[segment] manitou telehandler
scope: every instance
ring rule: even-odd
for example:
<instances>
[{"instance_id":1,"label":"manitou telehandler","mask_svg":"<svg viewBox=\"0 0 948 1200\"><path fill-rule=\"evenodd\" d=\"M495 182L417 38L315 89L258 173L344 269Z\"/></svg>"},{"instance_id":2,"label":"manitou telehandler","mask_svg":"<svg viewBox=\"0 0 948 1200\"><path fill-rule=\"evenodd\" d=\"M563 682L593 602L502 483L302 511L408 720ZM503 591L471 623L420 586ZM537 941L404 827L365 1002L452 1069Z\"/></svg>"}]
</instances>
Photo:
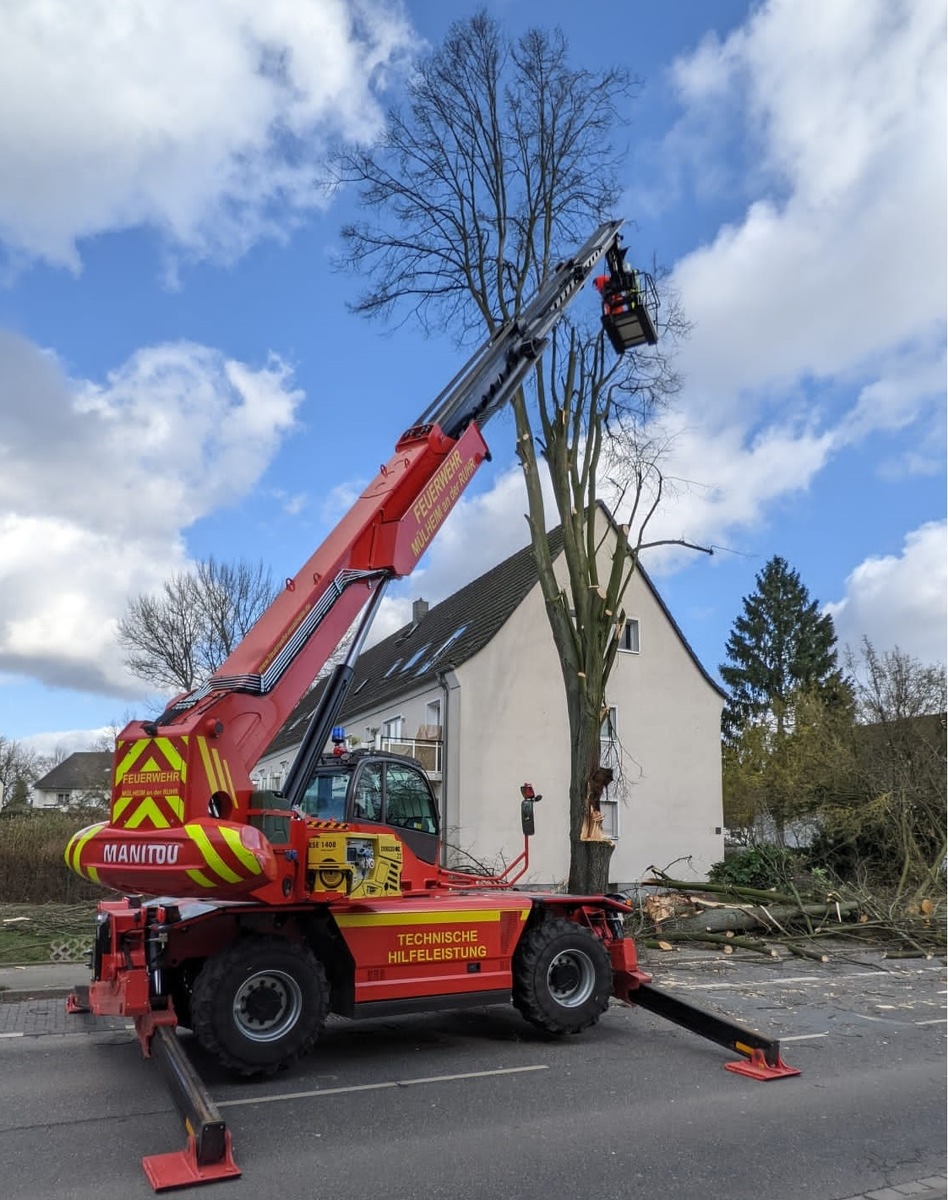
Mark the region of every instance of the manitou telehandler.
<instances>
[{"instance_id":1,"label":"manitou telehandler","mask_svg":"<svg viewBox=\"0 0 948 1200\"><path fill-rule=\"evenodd\" d=\"M643 276L625 268L615 221L603 224L573 258L559 264L516 320L498 331L396 443L395 452L348 513L204 687L176 698L157 719L131 722L117 738L109 820L75 833L66 850L67 864L82 877L126 895L100 902L90 985L73 994L71 1008L134 1019L143 1050L164 1066L189 1133L185 1150L143 1160L155 1189L236 1176L228 1132L174 1032L188 1026L202 1046L227 1068L243 1076L270 1075L312 1050L330 1012L351 1018L511 1001L529 1022L550 1034L577 1032L597 1021L613 998L645 1007L737 1051L743 1058L729 1067L761 1079L796 1073L780 1061L778 1045L655 990L638 966L634 942L622 932L629 906L619 897L520 890L536 798L529 784L520 789L525 852L500 876L477 876L441 866L439 811L426 775L414 761L381 753L325 753L362 645L388 582L410 573L488 453L480 428L521 385L564 312L605 255L611 274L599 278L603 325L618 350L656 341L654 323L643 298L655 294ZM358 621L345 661L332 671L281 792L255 792L249 773L347 631Z\"/></svg>"}]
</instances>

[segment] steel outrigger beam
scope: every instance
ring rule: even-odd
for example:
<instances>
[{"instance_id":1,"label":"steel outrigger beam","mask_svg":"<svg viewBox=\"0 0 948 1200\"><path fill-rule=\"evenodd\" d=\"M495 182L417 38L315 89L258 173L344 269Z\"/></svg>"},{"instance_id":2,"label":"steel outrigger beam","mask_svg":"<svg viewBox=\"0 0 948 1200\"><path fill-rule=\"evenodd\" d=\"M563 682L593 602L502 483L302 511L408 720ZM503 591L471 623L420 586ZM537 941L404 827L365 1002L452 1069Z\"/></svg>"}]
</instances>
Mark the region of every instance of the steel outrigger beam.
<instances>
[{"instance_id":1,"label":"steel outrigger beam","mask_svg":"<svg viewBox=\"0 0 948 1200\"><path fill-rule=\"evenodd\" d=\"M768 1080L799 1075L800 1070L787 1066L781 1059L779 1041L767 1038L726 1019L707 1012L643 982L628 991L627 1003L637 1005L743 1056L740 1060L724 1064L727 1070L759 1080Z\"/></svg>"},{"instance_id":2,"label":"steel outrigger beam","mask_svg":"<svg viewBox=\"0 0 948 1200\"><path fill-rule=\"evenodd\" d=\"M161 1191L238 1177L242 1174L232 1158L231 1136L205 1085L191 1063L178 1038L173 1023L163 1023L153 1027L148 1038L147 1053L156 1060L164 1075L176 1107L184 1121L187 1139L184 1150L142 1157L142 1166L154 1190ZM147 1031L139 1030L139 1037L147 1036Z\"/></svg>"}]
</instances>

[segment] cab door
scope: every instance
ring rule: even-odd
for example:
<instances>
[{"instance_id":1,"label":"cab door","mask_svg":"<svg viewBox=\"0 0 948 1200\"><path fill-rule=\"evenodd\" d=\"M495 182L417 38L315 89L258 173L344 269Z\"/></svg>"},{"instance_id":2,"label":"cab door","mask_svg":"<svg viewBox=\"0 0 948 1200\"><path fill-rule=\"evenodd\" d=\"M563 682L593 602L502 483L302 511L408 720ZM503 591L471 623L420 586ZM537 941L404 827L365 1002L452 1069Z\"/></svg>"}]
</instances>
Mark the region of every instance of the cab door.
<instances>
[{"instance_id":1,"label":"cab door","mask_svg":"<svg viewBox=\"0 0 948 1200\"><path fill-rule=\"evenodd\" d=\"M403 842L422 862L437 864L439 852L439 822L437 805L426 777L421 770L405 762L375 760L362 764L357 772L350 795L349 821L385 824L396 829Z\"/></svg>"}]
</instances>

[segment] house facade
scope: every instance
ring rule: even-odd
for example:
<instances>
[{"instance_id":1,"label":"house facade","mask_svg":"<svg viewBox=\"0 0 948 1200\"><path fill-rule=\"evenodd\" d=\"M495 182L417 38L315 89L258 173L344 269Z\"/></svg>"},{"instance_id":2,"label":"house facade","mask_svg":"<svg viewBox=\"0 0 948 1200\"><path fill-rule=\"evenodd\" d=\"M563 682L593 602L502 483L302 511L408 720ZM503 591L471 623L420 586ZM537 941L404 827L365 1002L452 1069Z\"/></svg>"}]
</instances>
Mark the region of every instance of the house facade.
<instances>
[{"instance_id":1,"label":"house facade","mask_svg":"<svg viewBox=\"0 0 948 1200\"><path fill-rule=\"evenodd\" d=\"M109 751L89 751L72 753L33 785L30 798L31 807L35 809L62 810L79 806L87 807L106 806L110 799L113 762L113 754Z\"/></svg>"},{"instance_id":2,"label":"house facade","mask_svg":"<svg viewBox=\"0 0 948 1200\"><path fill-rule=\"evenodd\" d=\"M529 546L436 606L416 602L411 624L361 654L341 718L350 746L370 746L415 756L429 773L440 805L447 863L472 862L496 869L522 849L519 821L520 784L528 780L545 799L537 808L528 883L556 886L568 875L568 800L570 744L562 676ZM604 832L616 842L610 872L616 889L625 889L647 876L649 866L674 866L674 875L698 879L723 857L720 722L724 695L697 660L644 570L635 572L623 603L628 616L608 689L609 714L602 727L602 759L616 774L603 798ZM318 684L300 703L253 772L257 787L280 788L322 689ZM557 530L549 536L558 571L565 573ZM600 513L605 539L613 535L607 514Z\"/></svg>"}]
</instances>

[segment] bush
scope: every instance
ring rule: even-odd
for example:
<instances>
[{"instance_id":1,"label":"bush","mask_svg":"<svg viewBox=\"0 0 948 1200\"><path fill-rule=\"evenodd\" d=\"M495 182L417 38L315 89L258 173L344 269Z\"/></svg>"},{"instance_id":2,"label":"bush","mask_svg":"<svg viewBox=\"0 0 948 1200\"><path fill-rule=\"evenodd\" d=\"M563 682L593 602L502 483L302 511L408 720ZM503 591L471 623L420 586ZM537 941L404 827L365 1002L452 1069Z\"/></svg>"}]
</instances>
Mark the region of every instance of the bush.
<instances>
[{"instance_id":1,"label":"bush","mask_svg":"<svg viewBox=\"0 0 948 1200\"><path fill-rule=\"evenodd\" d=\"M773 889L783 889L803 865L805 856L801 851L772 845L741 848L732 852L721 862L716 863L710 868L708 878L712 882L741 887L750 887L764 890Z\"/></svg>"},{"instance_id":2,"label":"bush","mask_svg":"<svg viewBox=\"0 0 948 1200\"><path fill-rule=\"evenodd\" d=\"M65 847L73 833L96 820L96 815L78 816L60 812L33 811L20 814L5 814L0 817L0 902L15 904L70 903L104 898L105 890L80 878L67 867L64 858Z\"/></svg>"}]
</instances>

